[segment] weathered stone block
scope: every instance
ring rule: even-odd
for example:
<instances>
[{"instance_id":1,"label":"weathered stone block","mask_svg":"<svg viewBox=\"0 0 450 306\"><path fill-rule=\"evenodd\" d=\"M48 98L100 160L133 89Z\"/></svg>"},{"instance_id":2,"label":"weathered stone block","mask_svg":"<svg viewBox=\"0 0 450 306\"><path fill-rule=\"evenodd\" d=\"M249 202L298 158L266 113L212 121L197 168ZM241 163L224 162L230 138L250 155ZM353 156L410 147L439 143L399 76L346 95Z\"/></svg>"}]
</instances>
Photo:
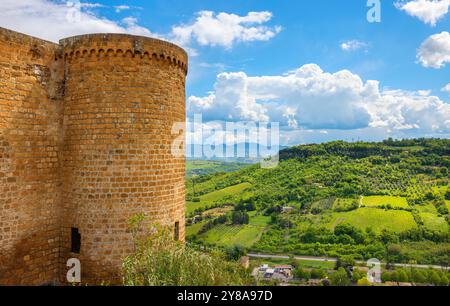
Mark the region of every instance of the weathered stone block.
<instances>
[{"instance_id":1,"label":"weathered stone block","mask_svg":"<svg viewBox=\"0 0 450 306\"><path fill-rule=\"evenodd\" d=\"M151 38L114 34L85 35L64 39L56 44L0 28L0 285L35 285L49 283L65 283L66 260L77 256L81 261L82 279L85 283L96 284L106 281L113 283L120 282L121 259L133 250L130 234L127 230L127 220L135 214L145 213L148 224L156 223L172 226L179 222L179 238L184 240L184 158L172 157L170 143L177 135L170 134L173 123L185 121L185 80L188 64L187 52L172 44ZM80 254L73 253L71 247L74 228L81 235Z\"/></svg>"}]
</instances>

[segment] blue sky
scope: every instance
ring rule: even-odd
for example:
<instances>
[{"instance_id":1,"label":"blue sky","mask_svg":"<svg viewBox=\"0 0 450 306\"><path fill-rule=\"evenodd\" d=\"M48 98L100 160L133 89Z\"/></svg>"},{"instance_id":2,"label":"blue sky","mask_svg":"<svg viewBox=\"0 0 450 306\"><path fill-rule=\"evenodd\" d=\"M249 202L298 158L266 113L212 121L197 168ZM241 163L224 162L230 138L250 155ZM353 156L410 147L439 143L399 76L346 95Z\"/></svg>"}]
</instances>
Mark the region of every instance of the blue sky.
<instances>
[{"instance_id":1,"label":"blue sky","mask_svg":"<svg viewBox=\"0 0 450 306\"><path fill-rule=\"evenodd\" d=\"M382 23L368 23L366 17L368 9L365 0L316 0L312 1L286 0L281 1L267 0L199 1L167 0L147 1L121 1L95 1L106 6L127 5L136 9L124 10L118 14L113 9L100 9L96 11L111 19L119 21L126 17L135 16L141 25L156 33L168 33L174 25L192 22L195 18L197 12L205 10L232 13L243 16L252 11L269 11L274 14L268 25L279 25L284 28L277 36L267 42L238 43L230 50L218 47L198 47L201 55L197 58L191 58L192 65L199 63L220 64L225 65L228 71L244 71L250 75L277 75L299 67L306 63L318 63L325 71L336 71L347 68L364 78L380 80L383 86L413 90L429 89L443 98L449 98L441 89L445 82L450 82L450 69L430 70L416 64L416 50L426 37L436 33L450 30L450 18L445 18L434 27L430 27L419 20L394 7L394 1L382 0ZM201 76L194 72L187 90L187 94L202 95L211 90L217 73L221 70L192 66L200 70ZM370 43L369 52L343 52L339 47L342 42L356 39Z\"/></svg>"},{"instance_id":2,"label":"blue sky","mask_svg":"<svg viewBox=\"0 0 450 306\"><path fill-rule=\"evenodd\" d=\"M368 9L365 0L316 0L312 1L236 0L231 1L199 0L188 1L174 0L86 1L81 3L82 16L79 24L65 25L61 19L68 6L64 1L37 0L23 1L2 0L0 7L0 26L52 40L71 35L102 31L122 32L159 37L183 45L190 53L190 71L187 84L188 114L203 113L206 120L257 121L280 121L283 145L341 139L379 140L388 137L450 137L450 19L448 11L450 0L381 0L381 23L369 23L366 17Z\"/></svg>"}]
</instances>

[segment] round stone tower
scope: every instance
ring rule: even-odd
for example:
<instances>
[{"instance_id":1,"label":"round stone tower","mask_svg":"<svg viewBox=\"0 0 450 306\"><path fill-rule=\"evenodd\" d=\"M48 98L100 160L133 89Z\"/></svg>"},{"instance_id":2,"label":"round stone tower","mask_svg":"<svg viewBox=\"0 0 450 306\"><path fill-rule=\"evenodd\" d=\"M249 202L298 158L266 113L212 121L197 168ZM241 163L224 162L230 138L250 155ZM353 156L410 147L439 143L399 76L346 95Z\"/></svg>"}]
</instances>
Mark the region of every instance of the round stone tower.
<instances>
[{"instance_id":1,"label":"round stone tower","mask_svg":"<svg viewBox=\"0 0 450 306\"><path fill-rule=\"evenodd\" d=\"M133 243L128 228L129 218L144 213L148 222L172 226L175 239L184 240L185 157L172 154L172 144L183 133L173 126L183 126L185 119L185 80L187 72L188 58L184 50L168 42L142 37L118 34L95 34L68 38L60 41L65 63L64 122L62 131L64 140L61 156L62 192L61 227L61 271L68 271L65 265L67 260L74 257L80 259L83 283L98 283L105 280L111 283L120 282L121 259L133 251ZM65 280L65 272L61 277Z\"/></svg>"}]
</instances>

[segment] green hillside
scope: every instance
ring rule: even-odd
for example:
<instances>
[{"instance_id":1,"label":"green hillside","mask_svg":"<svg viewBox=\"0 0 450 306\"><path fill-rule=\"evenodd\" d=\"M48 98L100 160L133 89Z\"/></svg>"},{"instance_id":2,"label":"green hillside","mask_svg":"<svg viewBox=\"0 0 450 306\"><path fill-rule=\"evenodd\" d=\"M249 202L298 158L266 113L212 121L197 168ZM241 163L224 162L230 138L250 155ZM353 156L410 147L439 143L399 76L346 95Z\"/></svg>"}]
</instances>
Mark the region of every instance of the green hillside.
<instances>
[{"instance_id":1,"label":"green hillside","mask_svg":"<svg viewBox=\"0 0 450 306\"><path fill-rule=\"evenodd\" d=\"M370 196L368 197L363 197L362 204L369 207L375 207L391 205L392 207L396 207L407 208L408 206L407 199L404 197L382 196Z\"/></svg>"},{"instance_id":2,"label":"green hillside","mask_svg":"<svg viewBox=\"0 0 450 306\"><path fill-rule=\"evenodd\" d=\"M387 210L372 208L360 208L348 212L338 213L333 213L331 221L326 225L330 229L335 229L338 224L350 224L362 230L370 228L376 232L379 233L385 230L390 230L399 233L405 230L408 230L418 228L411 213L406 211Z\"/></svg>"},{"instance_id":3,"label":"green hillside","mask_svg":"<svg viewBox=\"0 0 450 306\"><path fill-rule=\"evenodd\" d=\"M242 245L253 251L318 256L333 256L350 255L357 259L376 258L401 262L413 261L428 264L450 264L449 211L450 192L449 188L450 140L425 139L398 141L389 140L382 143L352 143L338 142L289 148L280 152L280 165L274 169L261 169L257 164L229 173L212 174L198 177L194 182L187 178L188 222L199 229L198 220L204 223L198 231L189 231L188 239L200 243L224 246ZM208 209L223 206L234 206L218 222L208 216ZM233 214L249 214L248 224L232 224ZM252 220L256 215L267 217L259 226L252 225ZM423 245L428 245L427 249L423 250Z\"/></svg>"},{"instance_id":4,"label":"green hillside","mask_svg":"<svg viewBox=\"0 0 450 306\"><path fill-rule=\"evenodd\" d=\"M206 208L214 206L217 201L224 200L237 194L238 194L252 186L248 183L242 183L236 185L224 188L204 195L195 198L191 201L187 201L186 205L187 209L186 208L187 214L194 212L197 210Z\"/></svg>"},{"instance_id":5,"label":"green hillside","mask_svg":"<svg viewBox=\"0 0 450 306\"><path fill-rule=\"evenodd\" d=\"M186 173L187 177L208 175L209 174L233 172L248 166L250 165L248 163L228 162L217 161L199 160L190 160L186 162Z\"/></svg>"}]
</instances>

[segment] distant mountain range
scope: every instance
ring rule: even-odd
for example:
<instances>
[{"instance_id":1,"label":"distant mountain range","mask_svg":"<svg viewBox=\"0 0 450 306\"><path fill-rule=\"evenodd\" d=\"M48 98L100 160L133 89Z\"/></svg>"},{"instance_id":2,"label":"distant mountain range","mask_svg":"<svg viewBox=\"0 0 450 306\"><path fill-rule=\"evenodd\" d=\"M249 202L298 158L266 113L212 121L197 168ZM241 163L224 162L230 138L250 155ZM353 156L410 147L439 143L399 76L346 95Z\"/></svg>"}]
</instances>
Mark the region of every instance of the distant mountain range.
<instances>
[{"instance_id":1,"label":"distant mountain range","mask_svg":"<svg viewBox=\"0 0 450 306\"><path fill-rule=\"evenodd\" d=\"M272 148L253 143L241 143L233 145L228 145L224 144L218 147L212 147L208 145L191 144L186 147L186 156L188 160L200 160L223 161L228 162L251 163L257 163L265 158L276 155L282 150L289 148L285 146L281 146Z\"/></svg>"}]
</instances>

